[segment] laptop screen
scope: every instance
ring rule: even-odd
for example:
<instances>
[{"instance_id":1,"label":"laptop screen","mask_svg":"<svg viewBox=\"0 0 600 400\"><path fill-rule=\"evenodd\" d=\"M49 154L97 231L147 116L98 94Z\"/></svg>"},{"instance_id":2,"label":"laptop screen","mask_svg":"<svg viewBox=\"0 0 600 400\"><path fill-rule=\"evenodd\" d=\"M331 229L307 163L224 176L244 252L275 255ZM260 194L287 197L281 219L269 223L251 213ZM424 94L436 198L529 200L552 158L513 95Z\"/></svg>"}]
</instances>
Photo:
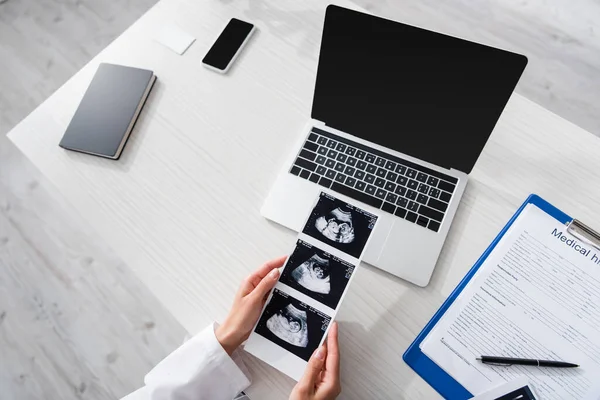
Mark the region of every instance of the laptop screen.
<instances>
[{"instance_id":1,"label":"laptop screen","mask_svg":"<svg viewBox=\"0 0 600 400\"><path fill-rule=\"evenodd\" d=\"M446 168L454 168L467 173L471 171L524 69L528 60L524 56L335 6L328 6L325 18L311 118L319 120L336 129Z\"/></svg>"}]
</instances>

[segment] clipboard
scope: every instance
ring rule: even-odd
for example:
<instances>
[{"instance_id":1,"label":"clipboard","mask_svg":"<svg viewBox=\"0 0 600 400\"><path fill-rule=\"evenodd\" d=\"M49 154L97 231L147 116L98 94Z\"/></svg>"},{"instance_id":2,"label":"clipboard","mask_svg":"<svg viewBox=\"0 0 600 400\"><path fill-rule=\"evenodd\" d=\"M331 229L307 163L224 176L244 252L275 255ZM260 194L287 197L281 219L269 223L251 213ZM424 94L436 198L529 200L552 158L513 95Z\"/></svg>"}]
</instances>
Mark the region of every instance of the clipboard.
<instances>
[{"instance_id":1,"label":"clipboard","mask_svg":"<svg viewBox=\"0 0 600 400\"><path fill-rule=\"evenodd\" d=\"M412 343L403 355L403 360L419 375L443 397L450 400L465 400L474 396L459 383L423 353L419 347L421 343L456 299L459 294L468 284L471 279L518 217L528 204L533 204L549 215L567 227L567 232L578 239L600 250L600 235L582 222L572 218L537 195L531 194L507 223L442 305Z\"/></svg>"}]
</instances>

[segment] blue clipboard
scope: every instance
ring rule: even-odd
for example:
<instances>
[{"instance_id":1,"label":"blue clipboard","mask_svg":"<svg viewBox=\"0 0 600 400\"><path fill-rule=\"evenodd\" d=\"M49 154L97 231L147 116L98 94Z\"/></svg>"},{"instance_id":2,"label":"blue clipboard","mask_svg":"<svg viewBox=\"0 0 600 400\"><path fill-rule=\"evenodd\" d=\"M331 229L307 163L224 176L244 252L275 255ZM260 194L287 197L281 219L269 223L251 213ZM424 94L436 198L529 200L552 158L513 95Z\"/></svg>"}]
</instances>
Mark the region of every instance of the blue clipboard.
<instances>
[{"instance_id":1,"label":"blue clipboard","mask_svg":"<svg viewBox=\"0 0 600 400\"><path fill-rule=\"evenodd\" d=\"M421 343L452 304L493 250L503 236L528 204L533 204L563 224L574 222L572 218L537 195L531 194L508 222L446 300L409 347L403 356L403 360L432 387L446 399L453 400L471 399L473 395L423 353L419 347Z\"/></svg>"}]
</instances>

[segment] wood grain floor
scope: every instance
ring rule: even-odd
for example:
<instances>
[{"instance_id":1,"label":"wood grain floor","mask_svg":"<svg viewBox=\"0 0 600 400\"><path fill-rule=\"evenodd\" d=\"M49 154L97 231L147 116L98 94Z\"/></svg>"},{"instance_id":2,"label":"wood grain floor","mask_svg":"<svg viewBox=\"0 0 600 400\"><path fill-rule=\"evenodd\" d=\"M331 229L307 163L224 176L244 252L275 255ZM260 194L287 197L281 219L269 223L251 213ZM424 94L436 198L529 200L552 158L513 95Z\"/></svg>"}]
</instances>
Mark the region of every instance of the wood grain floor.
<instances>
[{"instance_id":1,"label":"wood grain floor","mask_svg":"<svg viewBox=\"0 0 600 400\"><path fill-rule=\"evenodd\" d=\"M5 133L149 8L154 1L86 1L10 0L0 6L0 198L0 396L1 400L58 399L117 399L140 386L144 375L150 368L182 342L186 332L161 306L103 242L86 228L84 218L73 214L68 205L42 175L5 137Z\"/></svg>"},{"instance_id":2,"label":"wood grain floor","mask_svg":"<svg viewBox=\"0 0 600 400\"><path fill-rule=\"evenodd\" d=\"M86 231L83 219L73 214L69 207L39 175L38 171L2 138L0 178L0 399L115 399L129 392L141 384L144 373L182 341L185 331L157 302L129 271L93 233Z\"/></svg>"},{"instance_id":3,"label":"wood grain floor","mask_svg":"<svg viewBox=\"0 0 600 400\"><path fill-rule=\"evenodd\" d=\"M183 339L184 331L95 234L87 229L83 216L74 215L65 201L32 165L3 136L7 132L152 5L156 0L0 0L0 399L115 399L137 387L146 371ZM595 112L600 101L600 4L595 0L477 0L353 0L358 4L380 15L518 51L528 55L530 63L517 90L547 108L600 136L600 120Z\"/></svg>"}]
</instances>

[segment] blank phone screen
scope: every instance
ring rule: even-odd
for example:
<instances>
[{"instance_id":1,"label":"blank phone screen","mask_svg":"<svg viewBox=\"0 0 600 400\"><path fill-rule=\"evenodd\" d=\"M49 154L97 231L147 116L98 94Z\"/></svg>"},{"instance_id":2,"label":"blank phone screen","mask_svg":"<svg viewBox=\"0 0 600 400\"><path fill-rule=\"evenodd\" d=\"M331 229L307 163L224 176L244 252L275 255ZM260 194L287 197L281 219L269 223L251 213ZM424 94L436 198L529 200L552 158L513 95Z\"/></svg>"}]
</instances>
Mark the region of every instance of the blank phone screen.
<instances>
[{"instance_id":1,"label":"blank phone screen","mask_svg":"<svg viewBox=\"0 0 600 400\"><path fill-rule=\"evenodd\" d=\"M220 70L225 70L230 62L253 28L252 24L233 18L232 18L221 34L203 59L203 63L211 66Z\"/></svg>"}]
</instances>

